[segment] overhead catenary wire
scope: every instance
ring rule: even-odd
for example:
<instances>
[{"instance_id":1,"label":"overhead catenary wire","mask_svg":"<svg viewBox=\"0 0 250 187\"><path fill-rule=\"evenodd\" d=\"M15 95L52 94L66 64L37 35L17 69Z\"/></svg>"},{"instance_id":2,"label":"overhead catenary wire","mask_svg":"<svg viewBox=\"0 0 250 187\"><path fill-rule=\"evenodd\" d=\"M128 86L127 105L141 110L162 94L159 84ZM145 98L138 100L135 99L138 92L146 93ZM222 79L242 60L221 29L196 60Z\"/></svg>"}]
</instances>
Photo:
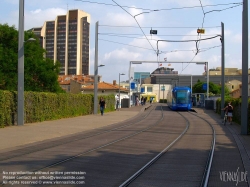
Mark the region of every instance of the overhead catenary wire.
<instances>
[{"instance_id":1,"label":"overhead catenary wire","mask_svg":"<svg viewBox=\"0 0 250 187\"><path fill-rule=\"evenodd\" d=\"M228 9L237 7L242 5L242 1L241 3L237 3L237 5L233 6L223 9L217 10L213 10L206 12L204 10L204 6L202 4L201 0L199 0L202 10L203 14L202 26L200 27L203 28L206 14L216 11L220 11L219 12L221 11L228 10ZM194 57L200 52L204 52L205 51L201 51L199 48L199 45L201 40L200 40L198 40L196 43L196 47L197 51ZM182 68L182 72L190 63L195 58L192 58L192 59L187 65L183 70ZM199 39L202 39L201 38L201 34L202 33L198 33L198 35Z\"/></svg>"},{"instance_id":2,"label":"overhead catenary wire","mask_svg":"<svg viewBox=\"0 0 250 187\"><path fill-rule=\"evenodd\" d=\"M138 39L142 39L146 40L146 38L142 38L142 35L140 34L127 34L111 33L97 33L100 35L107 36L116 37L131 38ZM160 36L168 36L175 37L184 36L195 37L198 35L157 35ZM206 36L215 36L220 34L215 34L213 35L203 35ZM157 41L157 39L150 39L148 40L153 40ZM149 36L151 35L146 35Z\"/></svg>"},{"instance_id":3,"label":"overhead catenary wire","mask_svg":"<svg viewBox=\"0 0 250 187\"><path fill-rule=\"evenodd\" d=\"M196 29L197 27L198 26L194 26L190 27L192 26L188 27L169 27L169 26L167 27L153 26L153 28L161 28L174 29L178 28L179 29L183 29L192 28ZM108 25L99 25L101 28L101 26L104 27L118 27L116 28L120 27L125 28L123 27L132 28L138 28L138 26L122 26ZM219 28L222 26L211 26L209 27L203 27L206 28ZM143 28L152 28L152 26L150 27L140 27Z\"/></svg>"},{"instance_id":4,"label":"overhead catenary wire","mask_svg":"<svg viewBox=\"0 0 250 187\"><path fill-rule=\"evenodd\" d=\"M185 9L200 8L200 6L196 6L184 7L168 8L164 9L151 9L135 7L125 6L124 5L120 7L135 9L145 11L152 11L150 12L157 11L163 11L180 10ZM108 6L120 6L118 5L110 4L106 3L94 2L94 1L78 0L74 0L76 1L88 3L94 4L98 4ZM206 5L203 7L213 7L222 6L226 6L234 4L242 4L242 2L235 2L233 3L224 3L212 5Z\"/></svg>"},{"instance_id":5,"label":"overhead catenary wire","mask_svg":"<svg viewBox=\"0 0 250 187\"><path fill-rule=\"evenodd\" d=\"M133 45L121 43L122 42L116 42L108 40L102 39L99 38L98 40L104 41L108 42L115 43L128 46L139 48L145 49L153 51L156 51L153 49L147 48Z\"/></svg>"},{"instance_id":6,"label":"overhead catenary wire","mask_svg":"<svg viewBox=\"0 0 250 187\"><path fill-rule=\"evenodd\" d=\"M105 5L114 6L118 6L128 13L128 14L134 18L136 22L139 27L147 40L151 46L152 50L156 52L157 55L158 53L158 48L157 51L156 51L150 42L150 41L147 37L147 35L143 32L142 28L153 28L151 27L141 27L136 18L136 16L146 13L149 13L155 11L161 11L178 10L194 8L202 8L203 14L202 29L204 25L205 15L212 12L218 12L226 10L240 6L244 3L240 2L237 2L220 4L210 5L202 5L201 0L199 0L200 2L200 6L184 7L175 8L159 9L150 9L140 8L125 6L118 5L114 0L111 0L117 5L104 3L90 2L92 1L75 0L78 1L84 2L95 3ZM150 11L148 12L142 12L134 16L124 9L123 7L136 9L144 11ZM193 58L194 59L196 55L200 52L203 52L207 50L203 50L199 49L199 45L202 40L200 35L200 39L194 40L181 41L184 42L194 41L196 44L197 52ZM229 6L231 5L235 5L233 6L217 10L213 10L205 12L204 7L212 7L225 6ZM105 25L101 25L99 26L114 27L128 27L128 26L115 26ZM157 27L160 28L182 28L180 27ZM171 42L182 42L180 41L170 40L168 41ZM129 26L131 27L135 28L139 28L134 26ZM219 26L217 27L222 27L220 26ZM186 67L183 69L184 70Z\"/></svg>"},{"instance_id":7,"label":"overhead catenary wire","mask_svg":"<svg viewBox=\"0 0 250 187\"><path fill-rule=\"evenodd\" d=\"M127 46L138 48L149 50L153 51L153 49L143 47L139 46L132 45L119 42L112 41L104 39L99 38L98 40L102 41L111 42L109 43L114 43ZM194 51L197 49L188 49L190 50L186 49L188 50L182 49L178 50L164 51L159 51L162 53L166 53L164 54L169 53L177 52L186 51ZM218 46L216 46L204 48L200 49L203 51L205 51L218 47L222 46L220 45Z\"/></svg>"},{"instance_id":8,"label":"overhead catenary wire","mask_svg":"<svg viewBox=\"0 0 250 187\"><path fill-rule=\"evenodd\" d=\"M140 25L135 17L135 16L132 15L122 7L113 0L112 1L118 5L120 7L131 16L133 17L140 28L142 32L147 39L147 40L151 47L156 53L157 55L157 52L152 45L148 39L146 35Z\"/></svg>"},{"instance_id":9,"label":"overhead catenary wire","mask_svg":"<svg viewBox=\"0 0 250 187\"><path fill-rule=\"evenodd\" d=\"M201 0L199 0L202 10L203 14L203 18L201 28L203 28L205 18L205 14L203 6ZM197 50L196 55L198 54L199 50L199 42L196 42L196 46ZM201 33L198 33L198 36L201 40Z\"/></svg>"}]
</instances>

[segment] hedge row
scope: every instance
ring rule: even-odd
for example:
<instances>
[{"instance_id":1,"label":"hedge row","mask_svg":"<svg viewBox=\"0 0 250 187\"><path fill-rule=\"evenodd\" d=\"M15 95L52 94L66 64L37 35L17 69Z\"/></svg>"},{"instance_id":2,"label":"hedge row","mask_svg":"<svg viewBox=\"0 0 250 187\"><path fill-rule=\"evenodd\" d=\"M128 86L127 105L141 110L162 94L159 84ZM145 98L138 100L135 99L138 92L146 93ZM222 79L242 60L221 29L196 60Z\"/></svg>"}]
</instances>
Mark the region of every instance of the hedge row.
<instances>
[{"instance_id":1,"label":"hedge row","mask_svg":"<svg viewBox=\"0 0 250 187\"><path fill-rule=\"evenodd\" d=\"M160 98L159 103L167 103L167 99L161 99Z\"/></svg>"},{"instance_id":2,"label":"hedge row","mask_svg":"<svg viewBox=\"0 0 250 187\"><path fill-rule=\"evenodd\" d=\"M229 98L225 98L225 107L230 101L234 109L233 110L233 121L239 124L241 124L241 99L235 99ZM218 99L216 102L216 113L221 114L221 112L224 112L221 109L221 99ZM249 111L250 107L250 99L248 99L248 132L250 132L250 109Z\"/></svg>"},{"instance_id":3,"label":"hedge row","mask_svg":"<svg viewBox=\"0 0 250 187\"><path fill-rule=\"evenodd\" d=\"M30 92L24 92L24 119L25 123L29 123L38 122L49 120L54 120L64 118L93 114L94 102L94 94L74 94L58 93ZM13 92L0 90L0 127L15 125L17 122L17 92ZM107 104L106 112L115 110L115 100L114 95L106 95L108 96L103 96ZM98 108L98 112L100 112L99 107Z\"/></svg>"}]
</instances>

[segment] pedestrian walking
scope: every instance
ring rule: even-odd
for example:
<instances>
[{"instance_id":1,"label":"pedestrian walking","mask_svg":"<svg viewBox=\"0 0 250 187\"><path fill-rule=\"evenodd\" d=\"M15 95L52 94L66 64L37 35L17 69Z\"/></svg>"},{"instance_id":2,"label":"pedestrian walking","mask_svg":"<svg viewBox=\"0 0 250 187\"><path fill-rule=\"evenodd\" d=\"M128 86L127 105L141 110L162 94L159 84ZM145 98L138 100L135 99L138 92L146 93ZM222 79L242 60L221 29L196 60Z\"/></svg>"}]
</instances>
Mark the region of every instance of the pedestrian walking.
<instances>
[{"instance_id":1,"label":"pedestrian walking","mask_svg":"<svg viewBox=\"0 0 250 187\"><path fill-rule=\"evenodd\" d=\"M145 96L143 102L145 106L147 99Z\"/></svg>"},{"instance_id":2,"label":"pedestrian walking","mask_svg":"<svg viewBox=\"0 0 250 187\"><path fill-rule=\"evenodd\" d=\"M104 99L102 98L104 97L101 97L99 102L101 114L103 117L104 111L105 107L106 109L106 104Z\"/></svg>"},{"instance_id":3,"label":"pedestrian walking","mask_svg":"<svg viewBox=\"0 0 250 187\"><path fill-rule=\"evenodd\" d=\"M139 106L139 99L137 95L136 100L136 106Z\"/></svg>"}]
</instances>

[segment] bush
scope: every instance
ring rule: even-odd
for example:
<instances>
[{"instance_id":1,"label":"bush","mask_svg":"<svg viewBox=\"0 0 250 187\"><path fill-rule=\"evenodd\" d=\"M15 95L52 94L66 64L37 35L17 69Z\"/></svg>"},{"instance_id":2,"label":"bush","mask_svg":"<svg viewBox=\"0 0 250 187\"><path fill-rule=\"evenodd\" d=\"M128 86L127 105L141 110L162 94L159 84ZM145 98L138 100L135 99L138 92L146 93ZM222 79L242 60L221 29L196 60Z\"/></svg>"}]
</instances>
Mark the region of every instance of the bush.
<instances>
[{"instance_id":1,"label":"bush","mask_svg":"<svg viewBox=\"0 0 250 187\"><path fill-rule=\"evenodd\" d=\"M159 103L167 103L167 99L161 99L160 98Z\"/></svg>"},{"instance_id":2,"label":"bush","mask_svg":"<svg viewBox=\"0 0 250 187\"><path fill-rule=\"evenodd\" d=\"M79 116L93 114L94 102L94 94L78 94L56 93L34 92L24 92L24 122L27 123L39 122L47 120L54 120L64 118ZM13 125L17 123L17 92L4 91L0 90L0 127L8 126ZM107 104L106 112L113 111L115 110L115 99L114 95L107 95L105 96L98 96L104 98ZM98 108L98 112L100 112L99 107Z\"/></svg>"}]
</instances>

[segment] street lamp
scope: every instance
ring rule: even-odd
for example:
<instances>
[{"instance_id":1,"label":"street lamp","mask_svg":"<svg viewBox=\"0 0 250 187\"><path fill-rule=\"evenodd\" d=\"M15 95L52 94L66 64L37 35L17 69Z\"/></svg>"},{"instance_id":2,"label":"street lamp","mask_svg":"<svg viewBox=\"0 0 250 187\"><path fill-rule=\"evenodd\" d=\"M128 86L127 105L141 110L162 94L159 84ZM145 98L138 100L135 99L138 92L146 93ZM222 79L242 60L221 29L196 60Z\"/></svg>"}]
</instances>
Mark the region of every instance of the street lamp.
<instances>
[{"instance_id":1,"label":"street lamp","mask_svg":"<svg viewBox=\"0 0 250 187\"><path fill-rule=\"evenodd\" d=\"M94 82L94 114L97 114L98 100L98 67L102 67L106 65L100 64L102 65L96 65L96 61L95 63L95 67Z\"/></svg>"},{"instance_id":2,"label":"street lamp","mask_svg":"<svg viewBox=\"0 0 250 187\"><path fill-rule=\"evenodd\" d=\"M119 103L118 110L119 110L121 102L120 95L120 75L126 75L123 73L119 73Z\"/></svg>"},{"instance_id":3,"label":"street lamp","mask_svg":"<svg viewBox=\"0 0 250 187\"><path fill-rule=\"evenodd\" d=\"M26 41L24 41L24 0L19 0L19 27L18 32L19 30L18 41L18 84L17 93L18 91L17 100L17 125L24 125L24 43L27 42L32 41L36 41L36 39L32 38L30 38Z\"/></svg>"},{"instance_id":4,"label":"street lamp","mask_svg":"<svg viewBox=\"0 0 250 187\"><path fill-rule=\"evenodd\" d=\"M102 67L106 65L100 64L102 65L98 65L98 28L99 22L96 22L95 37L95 57L94 72L94 114L98 114L97 113L98 97L97 96L98 84L97 86L98 82L98 67Z\"/></svg>"}]
</instances>

